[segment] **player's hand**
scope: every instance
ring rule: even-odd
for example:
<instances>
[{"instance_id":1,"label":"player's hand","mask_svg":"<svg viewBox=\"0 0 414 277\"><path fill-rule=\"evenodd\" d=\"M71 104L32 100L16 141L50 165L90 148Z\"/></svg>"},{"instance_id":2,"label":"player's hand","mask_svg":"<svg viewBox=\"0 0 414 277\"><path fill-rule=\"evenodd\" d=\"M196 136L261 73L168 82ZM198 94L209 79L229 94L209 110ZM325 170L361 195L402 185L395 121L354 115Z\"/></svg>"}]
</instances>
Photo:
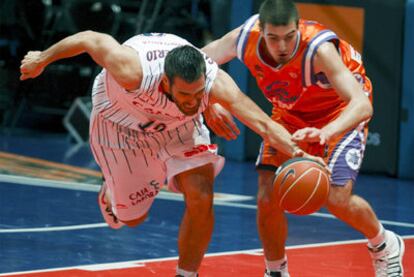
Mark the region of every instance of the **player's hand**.
<instances>
[{"instance_id":1,"label":"player's hand","mask_svg":"<svg viewBox=\"0 0 414 277\"><path fill-rule=\"evenodd\" d=\"M294 151L293 157L301 157L305 158L310 159L317 162L321 164L330 175L331 173L331 172L328 166L325 162L323 158L316 156L311 155L303 151L302 149L298 148Z\"/></svg>"},{"instance_id":2,"label":"player's hand","mask_svg":"<svg viewBox=\"0 0 414 277\"><path fill-rule=\"evenodd\" d=\"M330 138L329 134L322 129L320 129L312 127L307 127L297 130L292 136L292 140L296 142L319 142L321 146L328 142Z\"/></svg>"},{"instance_id":3,"label":"player's hand","mask_svg":"<svg viewBox=\"0 0 414 277\"><path fill-rule=\"evenodd\" d=\"M240 131L235 123L231 114L224 108L218 103L213 104L208 106L204 113L207 124L212 130L215 134L228 140L235 140L240 133Z\"/></svg>"},{"instance_id":4,"label":"player's hand","mask_svg":"<svg viewBox=\"0 0 414 277\"><path fill-rule=\"evenodd\" d=\"M43 71L44 70L44 66L40 61L40 56L42 52L40 51L29 51L24 57L22 61L21 62L20 71L21 75L20 76L20 80L25 80L31 78L35 78L40 75Z\"/></svg>"}]
</instances>

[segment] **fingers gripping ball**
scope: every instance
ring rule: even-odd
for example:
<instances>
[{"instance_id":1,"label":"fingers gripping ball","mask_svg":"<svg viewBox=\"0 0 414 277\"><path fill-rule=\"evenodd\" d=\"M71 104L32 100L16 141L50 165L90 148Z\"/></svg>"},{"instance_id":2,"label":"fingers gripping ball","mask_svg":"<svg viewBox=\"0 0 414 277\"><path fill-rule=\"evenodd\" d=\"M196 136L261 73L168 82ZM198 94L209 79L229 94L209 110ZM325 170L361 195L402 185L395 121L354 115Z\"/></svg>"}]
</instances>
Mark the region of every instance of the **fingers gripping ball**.
<instances>
[{"instance_id":1,"label":"fingers gripping ball","mask_svg":"<svg viewBox=\"0 0 414 277\"><path fill-rule=\"evenodd\" d=\"M278 203L280 207L289 213L300 215L305 215L313 213L319 210L326 202L328 197L330 185L328 173L324 167L317 162L304 158L293 158L281 165L276 172L276 175L274 183L274 188L278 196Z\"/></svg>"}]
</instances>

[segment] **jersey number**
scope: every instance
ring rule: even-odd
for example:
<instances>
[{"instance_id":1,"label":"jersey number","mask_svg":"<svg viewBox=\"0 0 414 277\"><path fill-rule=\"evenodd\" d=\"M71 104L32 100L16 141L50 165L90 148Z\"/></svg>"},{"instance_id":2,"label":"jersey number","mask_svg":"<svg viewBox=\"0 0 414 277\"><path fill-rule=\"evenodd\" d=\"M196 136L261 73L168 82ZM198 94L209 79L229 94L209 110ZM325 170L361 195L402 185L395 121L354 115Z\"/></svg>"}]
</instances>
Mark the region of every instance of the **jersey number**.
<instances>
[{"instance_id":1,"label":"jersey number","mask_svg":"<svg viewBox=\"0 0 414 277\"><path fill-rule=\"evenodd\" d=\"M159 123L154 125L155 121L148 121L147 123L143 124L138 124L139 127L142 131L147 132L159 132L163 131L166 127L166 124L162 123Z\"/></svg>"}]
</instances>

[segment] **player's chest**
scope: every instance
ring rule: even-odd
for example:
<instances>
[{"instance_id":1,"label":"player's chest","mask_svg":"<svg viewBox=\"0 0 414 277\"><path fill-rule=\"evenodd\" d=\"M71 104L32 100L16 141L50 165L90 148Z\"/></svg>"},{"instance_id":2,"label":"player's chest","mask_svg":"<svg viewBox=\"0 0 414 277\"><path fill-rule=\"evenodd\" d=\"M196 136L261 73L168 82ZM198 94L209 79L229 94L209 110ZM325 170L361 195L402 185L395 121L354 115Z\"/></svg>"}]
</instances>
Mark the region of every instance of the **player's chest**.
<instances>
[{"instance_id":1,"label":"player's chest","mask_svg":"<svg viewBox=\"0 0 414 277\"><path fill-rule=\"evenodd\" d=\"M157 91L146 91L148 92L141 93L137 95L132 99L130 100L132 105L148 118L150 119L162 121L181 121L185 120L186 116L180 111L176 105L168 96L161 92Z\"/></svg>"},{"instance_id":2,"label":"player's chest","mask_svg":"<svg viewBox=\"0 0 414 277\"><path fill-rule=\"evenodd\" d=\"M263 73L260 77L260 74L256 77L258 85L268 100L279 107L289 109L293 107L301 97L303 93L303 89L301 69L298 67L290 67L279 70L269 70L263 71Z\"/></svg>"}]
</instances>

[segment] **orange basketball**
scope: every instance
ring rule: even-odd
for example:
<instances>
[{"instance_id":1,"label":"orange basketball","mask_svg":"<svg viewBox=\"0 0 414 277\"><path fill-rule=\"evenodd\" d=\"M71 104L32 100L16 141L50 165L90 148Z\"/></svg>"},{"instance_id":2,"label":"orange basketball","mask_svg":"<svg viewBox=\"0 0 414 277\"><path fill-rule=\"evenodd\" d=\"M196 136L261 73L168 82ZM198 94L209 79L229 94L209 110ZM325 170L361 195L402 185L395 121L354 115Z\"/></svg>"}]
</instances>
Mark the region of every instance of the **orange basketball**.
<instances>
[{"instance_id":1,"label":"orange basketball","mask_svg":"<svg viewBox=\"0 0 414 277\"><path fill-rule=\"evenodd\" d=\"M276 173L276 177L274 183L274 188L278 195L279 206L287 212L290 213L300 215L305 215L313 213L319 210L325 203L328 197L330 185L328 173L322 165L312 160L304 158L292 158L280 166Z\"/></svg>"}]
</instances>

